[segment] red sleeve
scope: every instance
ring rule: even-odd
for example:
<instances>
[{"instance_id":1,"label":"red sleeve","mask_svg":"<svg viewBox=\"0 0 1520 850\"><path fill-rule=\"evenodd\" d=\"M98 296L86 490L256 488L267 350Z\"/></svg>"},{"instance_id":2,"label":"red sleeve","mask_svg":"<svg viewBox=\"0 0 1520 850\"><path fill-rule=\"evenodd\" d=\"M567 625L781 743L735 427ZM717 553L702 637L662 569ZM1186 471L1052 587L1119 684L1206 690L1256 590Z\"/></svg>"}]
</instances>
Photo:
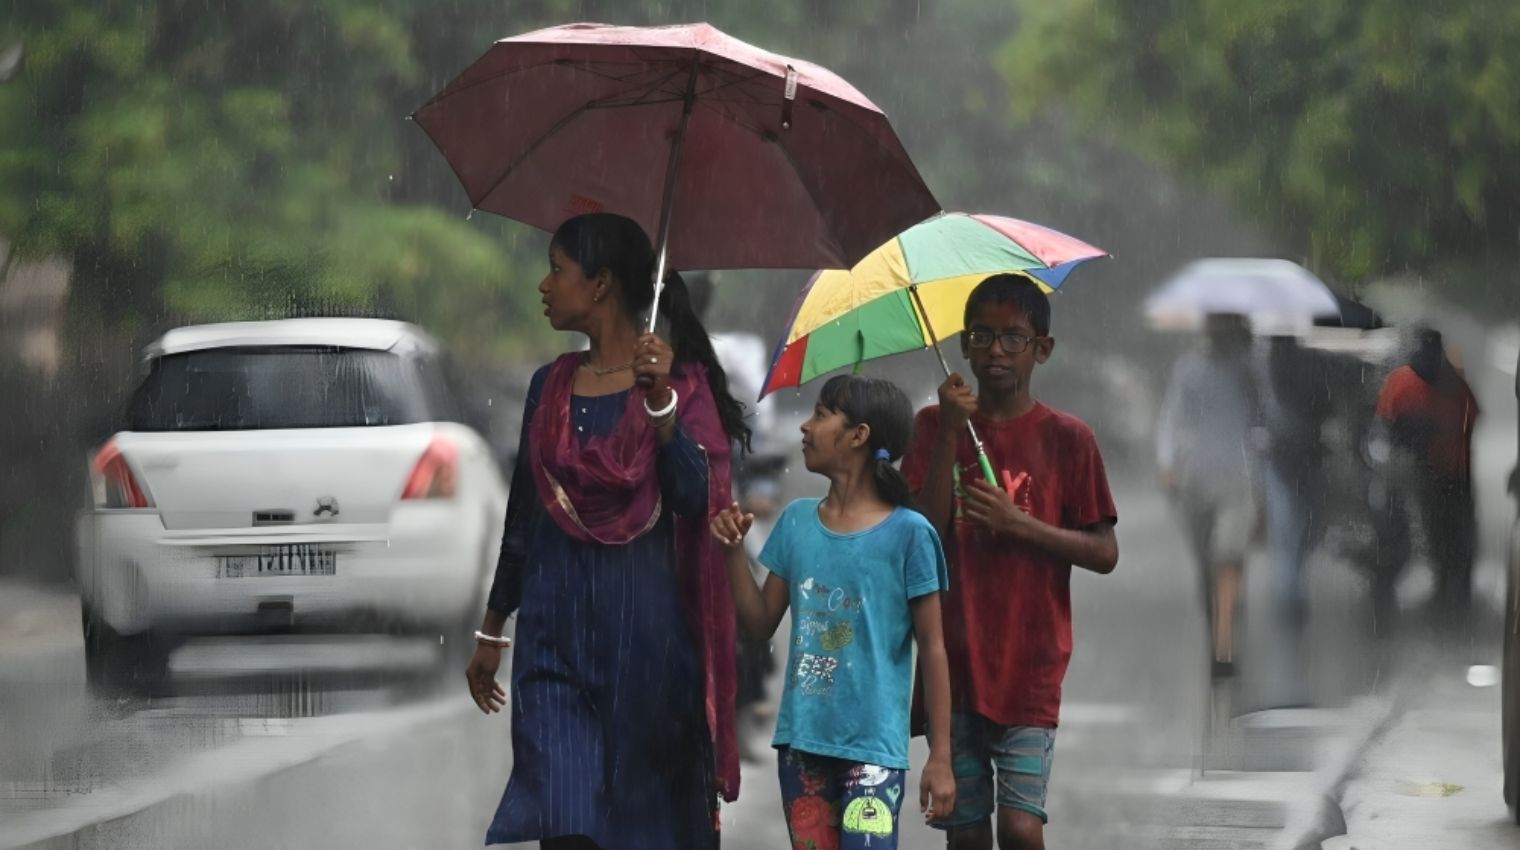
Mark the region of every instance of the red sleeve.
<instances>
[{"instance_id":1,"label":"red sleeve","mask_svg":"<svg viewBox=\"0 0 1520 850\"><path fill-rule=\"evenodd\" d=\"M927 475L932 447L937 434L939 419L939 409L937 405L931 405L919 411L915 419L913 439L910 447L901 464L901 470L909 485L910 491L916 493L923 487Z\"/></svg>"},{"instance_id":2,"label":"red sleeve","mask_svg":"<svg viewBox=\"0 0 1520 850\"><path fill-rule=\"evenodd\" d=\"M1463 429L1464 437L1470 441L1473 433L1480 410L1475 396L1472 392L1469 385L1464 381L1462 386L1466 403L1465 407Z\"/></svg>"},{"instance_id":3,"label":"red sleeve","mask_svg":"<svg viewBox=\"0 0 1520 850\"><path fill-rule=\"evenodd\" d=\"M1395 420L1407 414L1411 399L1412 380L1420 380L1409 367L1400 367L1391 374L1385 382L1378 399L1376 409L1377 416L1386 420Z\"/></svg>"},{"instance_id":4,"label":"red sleeve","mask_svg":"<svg viewBox=\"0 0 1520 850\"><path fill-rule=\"evenodd\" d=\"M1090 429L1083 425L1073 429L1070 449L1067 453L1070 462L1063 465L1067 479L1063 487L1062 519L1064 527L1078 529L1088 528L1103 522L1117 522L1117 513L1106 474L1105 466L1095 437Z\"/></svg>"}]
</instances>

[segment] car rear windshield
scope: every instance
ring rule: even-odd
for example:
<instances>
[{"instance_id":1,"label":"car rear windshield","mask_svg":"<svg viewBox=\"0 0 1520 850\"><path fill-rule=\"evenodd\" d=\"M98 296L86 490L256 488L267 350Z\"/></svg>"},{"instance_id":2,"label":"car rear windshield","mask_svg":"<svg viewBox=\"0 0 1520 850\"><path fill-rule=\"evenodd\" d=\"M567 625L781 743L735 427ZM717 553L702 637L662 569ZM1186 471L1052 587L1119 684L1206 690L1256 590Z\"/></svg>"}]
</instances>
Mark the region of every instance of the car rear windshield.
<instances>
[{"instance_id":1,"label":"car rear windshield","mask_svg":"<svg viewBox=\"0 0 1520 850\"><path fill-rule=\"evenodd\" d=\"M400 425L433 420L428 386L416 363L396 354L376 350L284 346L251 348L218 348L164 356L153 362L149 375L135 393L128 408L128 429L143 432L284 429Z\"/></svg>"}]
</instances>

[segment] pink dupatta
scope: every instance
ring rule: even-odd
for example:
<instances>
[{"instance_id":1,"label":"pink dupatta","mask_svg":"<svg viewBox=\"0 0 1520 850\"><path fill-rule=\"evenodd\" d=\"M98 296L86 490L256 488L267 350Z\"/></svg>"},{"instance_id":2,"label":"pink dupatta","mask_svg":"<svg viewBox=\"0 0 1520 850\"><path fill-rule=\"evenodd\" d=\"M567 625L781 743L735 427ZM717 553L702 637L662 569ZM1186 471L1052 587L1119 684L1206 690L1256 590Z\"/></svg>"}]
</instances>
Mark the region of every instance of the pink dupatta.
<instances>
[{"instance_id":1,"label":"pink dupatta","mask_svg":"<svg viewBox=\"0 0 1520 850\"><path fill-rule=\"evenodd\" d=\"M658 438L643 408L643 393L630 391L625 413L609 435L578 438L570 422L573 379L582 354L561 355L549 369L531 426L532 467L536 488L545 509L563 531L580 541L620 546L650 531L663 511L657 467ZM706 453L708 464L708 511L700 517L674 517L677 574L683 606L704 675L706 718L714 750L716 776L725 801L738 798L739 766L735 728L736 671L735 666L736 621L724 558L709 530L709 517L731 504L730 441L722 428L704 366L681 363L681 375L671 375L671 384L679 396L679 428Z\"/></svg>"}]
</instances>

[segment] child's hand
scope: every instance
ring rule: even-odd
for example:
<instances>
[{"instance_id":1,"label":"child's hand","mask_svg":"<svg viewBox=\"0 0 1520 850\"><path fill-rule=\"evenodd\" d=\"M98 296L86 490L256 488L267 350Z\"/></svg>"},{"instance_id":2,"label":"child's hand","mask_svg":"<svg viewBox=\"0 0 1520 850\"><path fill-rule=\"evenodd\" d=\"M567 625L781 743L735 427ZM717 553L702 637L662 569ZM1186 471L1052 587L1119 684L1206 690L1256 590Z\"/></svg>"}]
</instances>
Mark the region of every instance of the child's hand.
<instances>
[{"instance_id":1,"label":"child's hand","mask_svg":"<svg viewBox=\"0 0 1520 850\"><path fill-rule=\"evenodd\" d=\"M943 820L951 816L956 806L957 787L949 759L943 757L937 758L932 755L921 775L920 800L921 810L927 822Z\"/></svg>"},{"instance_id":2,"label":"child's hand","mask_svg":"<svg viewBox=\"0 0 1520 850\"><path fill-rule=\"evenodd\" d=\"M740 546L751 527L755 518L754 514L742 512L736 501L731 506L716 514L711 521L711 530L714 537L726 547L731 549Z\"/></svg>"},{"instance_id":3,"label":"child's hand","mask_svg":"<svg viewBox=\"0 0 1520 850\"><path fill-rule=\"evenodd\" d=\"M941 385L938 390L941 413L940 432L950 432L959 438L959 431L976 411L978 404L976 396L958 373L952 373Z\"/></svg>"}]
</instances>

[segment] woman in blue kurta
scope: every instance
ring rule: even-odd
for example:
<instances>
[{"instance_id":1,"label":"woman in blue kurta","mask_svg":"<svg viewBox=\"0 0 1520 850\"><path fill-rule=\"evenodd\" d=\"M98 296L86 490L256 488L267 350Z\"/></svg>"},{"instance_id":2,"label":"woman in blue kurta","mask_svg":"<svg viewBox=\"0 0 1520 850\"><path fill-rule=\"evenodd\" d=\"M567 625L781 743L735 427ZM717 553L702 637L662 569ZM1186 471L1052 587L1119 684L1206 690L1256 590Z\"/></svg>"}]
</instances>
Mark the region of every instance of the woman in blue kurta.
<instances>
[{"instance_id":1,"label":"woman in blue kurta","mask_svg":"<svg viewBox=\"0 0 1520 850\"><path fill-rule=\"evenodd\" d=\"M530 384L500 559L481 632L499 636L509 614L518 611L511 681L514 771L486 836L487 844L538 840L553 850L592 847L638 850L717 847L715 801L736 797L738 776L733 730L734 620L722 562L706 531L707 518L729 502L729 441L747 441L741 406L727 394L726 379L678 278L670 280L661 303L673 344L638 330L638 315L652 303L652 250L639 225L621 216L594 214L566 221L550 244L550 272L540 287L552 327L586 333L590 350L563 356L537 372ZM484 712L498 711L508 698L496 680L501 648L482 639L467 671L472 695Z\"/></svg>"}]
</instances>

